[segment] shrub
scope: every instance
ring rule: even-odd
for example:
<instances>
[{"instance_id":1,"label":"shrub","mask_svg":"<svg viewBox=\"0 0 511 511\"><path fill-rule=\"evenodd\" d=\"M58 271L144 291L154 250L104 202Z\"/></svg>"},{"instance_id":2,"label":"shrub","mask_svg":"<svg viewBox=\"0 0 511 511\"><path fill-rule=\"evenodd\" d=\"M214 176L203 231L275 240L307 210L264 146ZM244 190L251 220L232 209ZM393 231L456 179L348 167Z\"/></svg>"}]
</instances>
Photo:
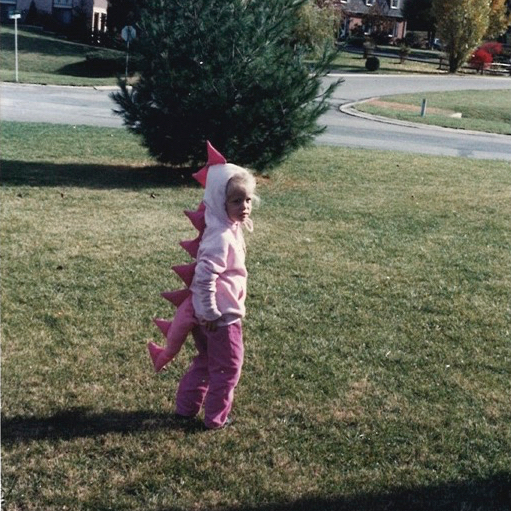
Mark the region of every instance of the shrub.
<instances>
[{"instance_id":1,"label":"shrub","mask_svg":"<svg viewBox=\"0 0 511 511\"><path fill-rule=\"evenodd\" d=\"M376 45L374 41L371 37L366 37L366 38L362 46L363 48L363 57L366 58L372 55L376 47Z\"/></svg>"},{"instance_id":2,"label":"shrub","mask_svg":"<svg viewBox=\"0 0 511 511\"><path fill-rule=\"evenodd\" d=\"M406 60L409 55L411 51L411 48L408 46L404 44L401 44L399 48L398 53L400 57L400 63L402 63Z\"/></svg>"},{"instance_id":3,"label":"shrub","mask_svg":"<svg viewBox=\"0 0 511 511\"><path fill-rule=\"evenodd\" d=\"M100 73L122 73L125 69L125 55L118 51L104 49L102 50L92 51L86 54L87 67L93 72ZM132 64L130 60L130 70L132 66Z\"/></svg>"},{"instance_id":4,"label":"shrub","mask_svg":"<svg viewBox=\"0 0 511 511\"><path fill-rule=\"evenodd\" d=\"M376 57L370 57L366 59L365 68L369 71L373 72L378 70L380 66L380 62L378 58Z\"/></svg>"},{"instance_id":5,"label":"shrub","mask_svg":"<svg viewBox=\"0 0 511 511\"><path fill-rule=\"evenodd\" d=\"M493 56L501 54L503 50L503 46L502 43L496 42L488 42L481 45L478 49L478 50L482 50L487 52L488 53Z\"/></svg>"},{"instance_id":6,"label":"shrub","mask_svg":"<svg viewBox=\"0 0 511 511\"><path fill-rule=\"evenodd\" d=\"M486 51L482 49L477 49L472 55L469 62L470 66L475 69L481 72L489 67L493 61L492 55Z\"/></svg>"},{"instance_id":7,"label":"shrub","mask_svg":"<svg viewBox=\"0 0 511 511\"><path fill-rule=\"evenodd\" d=\"M409 47L416 48L420 48L422 44L420 35L416 32L408 31L404 39L400 44L404 44Z\"/></svg>"},{"instance_id":8,"label":"shrub","mask_svg":"<svg viewBox=\"0 0 511 511\"><path fill-rule=\"evenodd\" d=\"M358 35L354 35L347 38L347 44L354 47L358 48L362 48L365 41L365 37L363 36Z\"/></svg>"},{"instance_id":9,"label":"shrub","mask_svg":"<svg viewBox=\"0 0 511 511\"><path fill-rule=\"evenodd\" d=\"M123 116L125 125L133 132L140 135L150 154L160 162L175 165L197 165L204 162L206 139L210 141L228 160L260 170L276 165L293 151L312 141L325 128L317 126L317 119L329 108L328 101L339 81L323 90L321 78L327 74L337 52L327 48L309 70L303 60L306 48L293 39L301 3L294 0L276 0L261 2L248 2L244 0L202 0L178 2L171 0L146 0L141 15L139 36L132 47L140 56L140 79L129 90L124 80L119 82L121 90L112 96L119 106L117 113Z\"/></svg>"}]
</instances>

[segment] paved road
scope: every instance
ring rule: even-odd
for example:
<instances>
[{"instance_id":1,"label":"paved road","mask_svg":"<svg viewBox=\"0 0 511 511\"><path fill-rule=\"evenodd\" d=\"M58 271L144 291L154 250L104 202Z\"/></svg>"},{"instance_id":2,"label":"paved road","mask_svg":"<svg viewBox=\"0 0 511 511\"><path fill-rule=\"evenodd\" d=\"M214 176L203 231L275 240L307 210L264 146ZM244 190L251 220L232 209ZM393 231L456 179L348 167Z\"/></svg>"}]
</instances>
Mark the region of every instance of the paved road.
<instances>
[{"instance_id":1,"label":"paved road","mask_svg":"<svg viewBox=\"0 0 511 511\"><path fill-rule=\"evenodd\" d=\"M332 109L322 117L321 122L327 125L327 131L318 138L318 142L340 146L405 151L420 153L511 160L511 137L446 130L432 127L420 127L384 122L353 116L351 110L345 106L353 102L372 97L399 93L453 90L484 90L511 89L511 78L507 77L399 75L372 75L348 74L340 75L345 81L337 90L332 101ZM2 83L0 87L0 112L2 119L32 122L46 122L70 124L83 124L114 127L122 127L122 119L111 112L115 105L109 97L110 91L104 89L26 85ZM338 76L330 76L326 82L333 80Z\"/></svg>"},{"instance_id":2,"label":"paved road","mask_svg":"<svg viewBox=\"0 0 511 511\"><path fill-rule=\"evenodd\" d=\"M476 133L468 133L464 131L395 122L382 119L375 122L375 118L355 117L356 112L349 107L350 103L373 97L395 94L457 90L487 90L491 95L491 90L507 89L511 92L511 77L460 76L392 75L360 75L349 74L340 76L346 81L336 90L332 103L333 108L322 119L327 126L327 131L318 138L318 143L385 150L394 150L437 155L460 156L488 159L501 159L511 161L511 136ZM334 75L328 80L334 80ZM339 114L340 107L343 111Z\"/></svg>"},{"instance_id":3,"label":"paved road","mask_svg":"<svg viewBox=\"0 0 511 511\"><path fill-rule=\"evenodd\" d=\"M45 122L61 124L102 126L107 127L122 127L122 121L120 117L113 114L112 110L115 106L109 95L112 90L87 87L69 87L33 85L6 83L0 83L0 115L3 120L13 120L27 122Z\"/></svg>"}]
</instances>

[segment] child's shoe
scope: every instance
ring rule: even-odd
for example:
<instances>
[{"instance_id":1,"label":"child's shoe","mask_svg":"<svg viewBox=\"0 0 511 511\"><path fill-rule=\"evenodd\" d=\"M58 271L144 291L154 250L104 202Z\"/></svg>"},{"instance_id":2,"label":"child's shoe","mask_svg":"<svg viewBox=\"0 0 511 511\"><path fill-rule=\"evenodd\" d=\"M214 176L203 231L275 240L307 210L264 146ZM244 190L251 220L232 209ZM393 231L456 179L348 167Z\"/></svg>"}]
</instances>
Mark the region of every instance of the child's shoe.
<instances>
[{"instance_id":1,"label":"child's shoe","mask_svg":"<svg viewBox=\"0 0 511 511\"><path fill-rule=\"evenodd\" d=\"M220 430L230 426L234 423L234 421L229 415L223 425L216 427L209 427L205 425L204 426L205 429L209 431L211 431Z\"/></svg>"}]
</instances>

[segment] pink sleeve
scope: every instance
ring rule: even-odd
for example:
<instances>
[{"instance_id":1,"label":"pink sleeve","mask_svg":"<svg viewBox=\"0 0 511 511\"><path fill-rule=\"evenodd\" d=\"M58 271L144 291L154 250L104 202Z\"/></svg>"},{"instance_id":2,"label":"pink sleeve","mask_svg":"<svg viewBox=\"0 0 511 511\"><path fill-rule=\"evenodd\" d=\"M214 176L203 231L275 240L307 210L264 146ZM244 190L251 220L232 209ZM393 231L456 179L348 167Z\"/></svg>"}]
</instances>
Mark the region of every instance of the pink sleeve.
<instances>
[{"instance_id":1,"label":"pink sleeve","mask_svg":"<svg viewBox=\"0 0 511 511\"><path fill-rule=\"evenodd\" d=\"M216 283L218 276L227 269L227 265L228 245L221 236L213 240L203 239L199 250L197 264L192 285L193 301L196 316L199 320L213 321L220 318L222 315L217 306L216 297Z\"/></svg>"}]
</instances>

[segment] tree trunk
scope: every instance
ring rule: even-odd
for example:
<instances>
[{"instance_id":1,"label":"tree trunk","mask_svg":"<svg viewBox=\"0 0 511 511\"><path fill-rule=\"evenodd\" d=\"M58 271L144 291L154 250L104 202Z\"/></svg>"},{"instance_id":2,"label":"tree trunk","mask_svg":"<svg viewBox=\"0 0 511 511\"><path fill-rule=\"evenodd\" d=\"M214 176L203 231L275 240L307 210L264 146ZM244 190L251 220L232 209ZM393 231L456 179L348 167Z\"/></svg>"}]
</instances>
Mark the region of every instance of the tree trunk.
<instances>
[{"instance_id":1,"label":"tree trunk","mask_svg":"<svg viewBox=\"0 0 511 511\"><path fill-rule=\"evenodd\" d=\"M460 66L459 60L456 56L452 55L449 55L449 73L456 73L458 69Z\"/></svg>"}]
</instances>

